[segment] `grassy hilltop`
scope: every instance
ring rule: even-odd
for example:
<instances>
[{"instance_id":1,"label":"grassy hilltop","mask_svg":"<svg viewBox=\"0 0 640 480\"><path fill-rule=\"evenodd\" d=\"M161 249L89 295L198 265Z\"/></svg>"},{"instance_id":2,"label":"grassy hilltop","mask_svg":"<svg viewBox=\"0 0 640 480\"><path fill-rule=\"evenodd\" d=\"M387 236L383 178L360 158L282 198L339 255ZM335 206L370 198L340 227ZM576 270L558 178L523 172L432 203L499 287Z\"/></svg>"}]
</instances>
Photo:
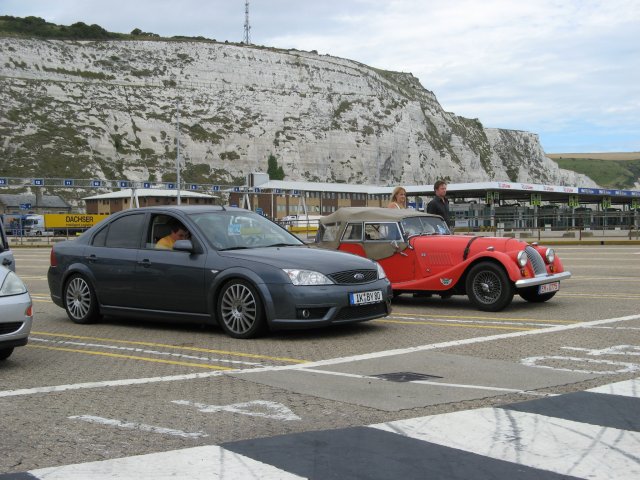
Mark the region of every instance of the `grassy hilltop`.
<instances>
[{"instance_id":1,"label":"grassy hilltop","mask_svg":"<svg viewBox=\"0 0 640 480\"><path fill-rule=\"evenodd\" d=\"M625 189L633 188L635 183L640 182L640 152L612 152L608 153L565 153L547 154L547 156L556 162L561 168L571 170L588 176L603 187Z\"/></svg>"}]
</instances>

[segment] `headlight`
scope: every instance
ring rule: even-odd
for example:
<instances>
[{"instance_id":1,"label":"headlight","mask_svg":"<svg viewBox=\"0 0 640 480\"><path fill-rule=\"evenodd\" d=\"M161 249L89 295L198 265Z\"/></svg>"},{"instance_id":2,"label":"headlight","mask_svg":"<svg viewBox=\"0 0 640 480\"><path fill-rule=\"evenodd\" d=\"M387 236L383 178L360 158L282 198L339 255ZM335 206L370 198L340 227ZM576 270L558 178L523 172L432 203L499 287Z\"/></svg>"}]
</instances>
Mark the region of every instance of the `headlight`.
<instances>
[{"instance_id":1,"label":"headlight","mask_svg":"<svg viewBox=\"0 0 640 480\"><path fill-rule=\"evenodd\" d=\"M555 252L552 248L548 248L545 252L545 257L548 264L550 264L554 262L555 258Z\"/></svg>"},{"instance_id":2,"label":"headlight","mask_svg":"<svg viewBox=\"0 0 640 480\"><path fill-rule=\"evenodd\" d=\"M378 277L378 279L382 279L386 278L386 274L384 270L380 264L376 262Z\"/></svg>"},{"instance_id":3,"label":"headlight","mask_svg":"<svg viewBox=\"0 0 640 480\"><path fill-rule=\"evenodd\" d=\"M290 279L293 285L303 286L318 285L329 285L334 283L330 279L321 273L307 270L291 269L283 269Z\"/></svg>"},{"instance_id":4,"label":"headlight","mask_svg":"<svg viewBox=\"0 0 640 480\"><path fill-rule=\"evenodd\" d=\"M517 254L517 262L520 267L525 267L527 263L528 259L526 252L523 250Z\"/></svg>"},{"instance_id":5,"label":"headlight","mask_svg":"<svg viewBox=\"0 0 640 480\"><path fill-rule=\"evenodd\" d=\"M20 278L13 272L9 271L0 289L0 296L5 296L21 294L27 292L27 288Z\"/></svg>"}]
</instances>

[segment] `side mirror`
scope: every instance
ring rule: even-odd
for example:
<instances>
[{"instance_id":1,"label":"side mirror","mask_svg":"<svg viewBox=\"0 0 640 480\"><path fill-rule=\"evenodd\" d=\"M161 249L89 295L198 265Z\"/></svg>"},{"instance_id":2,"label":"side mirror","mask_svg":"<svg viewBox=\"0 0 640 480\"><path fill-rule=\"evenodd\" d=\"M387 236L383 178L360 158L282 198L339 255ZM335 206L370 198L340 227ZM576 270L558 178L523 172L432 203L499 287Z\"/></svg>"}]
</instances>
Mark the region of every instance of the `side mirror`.
<instances>
[{"instance_id":1,"label":"side mirror","mask_svg":"<svg viewBox=\"0 0 640 480\"><path fill-rule=\"evenodd\" d=\"M173 250L181 251L192 252L194 251L194 247L192 241L190 240L178 240L174 243L173 248Z\"/></svg>"}]
</instances>

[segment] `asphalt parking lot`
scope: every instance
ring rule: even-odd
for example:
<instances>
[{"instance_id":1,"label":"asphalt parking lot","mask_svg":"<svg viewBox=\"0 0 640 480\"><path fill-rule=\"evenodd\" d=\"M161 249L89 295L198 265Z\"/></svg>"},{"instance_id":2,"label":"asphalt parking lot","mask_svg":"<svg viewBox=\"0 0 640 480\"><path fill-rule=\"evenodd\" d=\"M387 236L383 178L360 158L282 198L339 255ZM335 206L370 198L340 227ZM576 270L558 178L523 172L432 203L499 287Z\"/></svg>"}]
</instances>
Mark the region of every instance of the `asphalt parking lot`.
<instances>
[{"instance_id":1,"label":"asphalt parking lot","mask_svg":"<svg viewBox=\"0 0 640 480\"><path fill-rule=\"evenodd\" d=\"M313 430L352 427L529 400L548 394L574 392L640 376L640 246L566 246L555 247L573 277L562 283L560 292L546 304L530 304L516 297L510 307L498 314L476 311L465 297L441 298L398 297L392 315L385 319L337 328L273 333L257 340L234 340L215 328L108 318L95 325L75 325L50 301L46 279L49 248L15 248L17 271L30 288L35 308L34 327L28 347L17 349L9 360L0 364L0 409L3 413L0 473L99 460Z\"/></svg>"}]
</instances>

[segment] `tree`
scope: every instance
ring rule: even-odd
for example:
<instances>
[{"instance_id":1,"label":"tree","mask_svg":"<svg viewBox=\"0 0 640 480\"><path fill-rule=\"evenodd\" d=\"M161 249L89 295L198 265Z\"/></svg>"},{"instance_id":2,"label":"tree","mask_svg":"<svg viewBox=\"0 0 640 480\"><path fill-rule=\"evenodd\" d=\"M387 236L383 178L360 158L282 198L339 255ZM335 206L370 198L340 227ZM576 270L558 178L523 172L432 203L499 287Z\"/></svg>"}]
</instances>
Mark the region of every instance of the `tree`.
<instances>
[{"instance_id":1,"label":"tree","mask_svg":"<svg viewBox=\"0 0 640 480\"><path fill-rule=\"evenodd\" d=\"M267 172L270 179L275 180L282 180L286 177L282 167L278 165L277 158L271 153L268 158L268 167Z\"/></svg>"}]
</instances>

